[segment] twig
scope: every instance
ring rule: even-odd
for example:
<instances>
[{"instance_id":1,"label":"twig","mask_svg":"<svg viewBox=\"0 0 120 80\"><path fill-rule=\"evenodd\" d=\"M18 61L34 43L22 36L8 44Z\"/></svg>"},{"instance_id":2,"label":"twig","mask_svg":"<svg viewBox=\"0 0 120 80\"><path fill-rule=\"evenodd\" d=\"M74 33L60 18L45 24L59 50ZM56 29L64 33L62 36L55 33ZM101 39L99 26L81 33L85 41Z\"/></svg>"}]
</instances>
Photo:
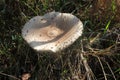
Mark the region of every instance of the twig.
<instances>
[{"instance_id":1,"label":"twig","mask_svg":"<svg viewBox=\"0 0 120 80\"><path fill-rule=\"evenodd\" d=\"M10 75L0 72L1 75L7 76L17 80L21 80L20 79L12 75Z\"/></svg>"}]
</instances>

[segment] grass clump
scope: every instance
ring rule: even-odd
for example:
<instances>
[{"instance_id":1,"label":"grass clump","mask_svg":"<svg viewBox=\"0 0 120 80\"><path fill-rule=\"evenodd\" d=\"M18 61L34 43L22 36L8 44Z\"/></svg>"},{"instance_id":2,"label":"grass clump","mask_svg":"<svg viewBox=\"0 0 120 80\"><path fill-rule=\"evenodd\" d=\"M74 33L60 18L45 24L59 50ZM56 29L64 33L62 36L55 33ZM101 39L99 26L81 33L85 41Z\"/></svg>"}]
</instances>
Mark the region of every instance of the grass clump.
<instances>
[{"instance_id":1,"label":"grass clump","mask_svg":"<svg viewBox=\"0 0 120 80\"><path fill-rule=\"evenodd\" d=\"M30 75L30 80L119 80L120 78L119 73L120 75L120 57L119 52L120 54L120 26L119 21L120 23L119 14L119 6L116 2L115 0L106 0L106 2L99 2L103 0L92 0L88 1L80 0L72 1L74 0L34 0L36 1L30 0L4 0L0 1L0 80L16 80L22 78L23 74L25 74L29 73ZM21 30L26 21L33 17L33 16L42 15L46 13L55 10L55 11L71 13L75 15L81 19L84 24L84 29L83 36L80 38L72 45L68 48L55 54L56 55L46 52L48 53L38 53L31 49L26 43L21 36ZM107 1L111 2L110 4L106 4ZM98 3L102 3L101 7Z\"/></svg>"}]
</instances>

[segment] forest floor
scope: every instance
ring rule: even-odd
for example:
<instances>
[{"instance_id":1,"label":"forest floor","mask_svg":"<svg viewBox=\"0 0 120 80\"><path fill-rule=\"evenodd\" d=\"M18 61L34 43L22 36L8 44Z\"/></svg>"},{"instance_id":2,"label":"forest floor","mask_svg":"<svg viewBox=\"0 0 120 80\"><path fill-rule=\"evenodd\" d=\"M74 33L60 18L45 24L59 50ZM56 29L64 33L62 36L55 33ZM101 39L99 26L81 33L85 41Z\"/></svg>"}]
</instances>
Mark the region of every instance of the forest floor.
<instances>
[{"instance_id":1,"label":"forest floor","mask_svg":"<svg viewBox=\"0 0 120 80\"><path fill-rule=\"evenodd\" d=\"M19 79L26 80L22 78L26 75L26 78L31 78L28 80L120 80L120 4L119 0L4 0L0 1L0 80L21 80ZM56 11L66 13L70 13L76 16L82 21L84 25L84 29L82 37L79 38L76 42L66 49L59 52L52 54L54 53L45 52L39 53L33 50L24 40L21 35L21 30L24 24L30 19L35 16L42 15L52 11Z\"/></svg>"}]
</instances>

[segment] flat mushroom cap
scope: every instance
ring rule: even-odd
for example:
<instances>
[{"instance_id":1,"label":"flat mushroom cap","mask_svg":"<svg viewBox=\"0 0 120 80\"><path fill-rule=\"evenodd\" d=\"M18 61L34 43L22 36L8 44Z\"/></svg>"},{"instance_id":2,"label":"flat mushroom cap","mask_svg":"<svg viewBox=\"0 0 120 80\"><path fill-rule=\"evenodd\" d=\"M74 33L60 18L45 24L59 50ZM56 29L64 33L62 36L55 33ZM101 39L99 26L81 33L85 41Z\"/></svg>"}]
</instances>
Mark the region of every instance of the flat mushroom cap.
<instances>
[{"instance_id":1,"label":"flat mushroom cap","mask_svg":"<svg viewBox=\"0 0 120 80\"><path fill-rule=\"evenodd\" d=\"M22 36L30 46L34 49L38 51L49 51L56 52L65 48L72 44L72 43L82 35L83 25L81 21L75 16L71 14L65 13L53 12L49 12L51 13L48 13L43 16L38 16L34 17L27 22L24 26L22 30Z\"/></svg>"}]
</instances>

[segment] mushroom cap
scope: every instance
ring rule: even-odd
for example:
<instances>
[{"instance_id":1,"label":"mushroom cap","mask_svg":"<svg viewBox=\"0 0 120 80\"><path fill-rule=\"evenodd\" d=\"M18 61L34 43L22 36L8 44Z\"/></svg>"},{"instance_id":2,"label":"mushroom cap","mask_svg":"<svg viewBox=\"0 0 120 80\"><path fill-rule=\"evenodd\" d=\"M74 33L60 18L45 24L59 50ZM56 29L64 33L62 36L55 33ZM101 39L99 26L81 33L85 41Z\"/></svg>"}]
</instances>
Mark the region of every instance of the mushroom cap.
<instances>
[{"instance_id":1,"label":"mushroom cap","mask_svg":"<svg viewBox=\"0 0 120 80\"><path fill-rule=\"evenodd\" d=\"M49 51L56 52L65 48L72 44L77 39L82 35L83 25L81 21L75 16L71 14L67 13L53 12L49 12L51 13L48 13L43 16L38 16L34 17L27 22L23 27L22 32L22 36L30 46L34 49L38 51Z\"/></svg>"}]
</instances>

